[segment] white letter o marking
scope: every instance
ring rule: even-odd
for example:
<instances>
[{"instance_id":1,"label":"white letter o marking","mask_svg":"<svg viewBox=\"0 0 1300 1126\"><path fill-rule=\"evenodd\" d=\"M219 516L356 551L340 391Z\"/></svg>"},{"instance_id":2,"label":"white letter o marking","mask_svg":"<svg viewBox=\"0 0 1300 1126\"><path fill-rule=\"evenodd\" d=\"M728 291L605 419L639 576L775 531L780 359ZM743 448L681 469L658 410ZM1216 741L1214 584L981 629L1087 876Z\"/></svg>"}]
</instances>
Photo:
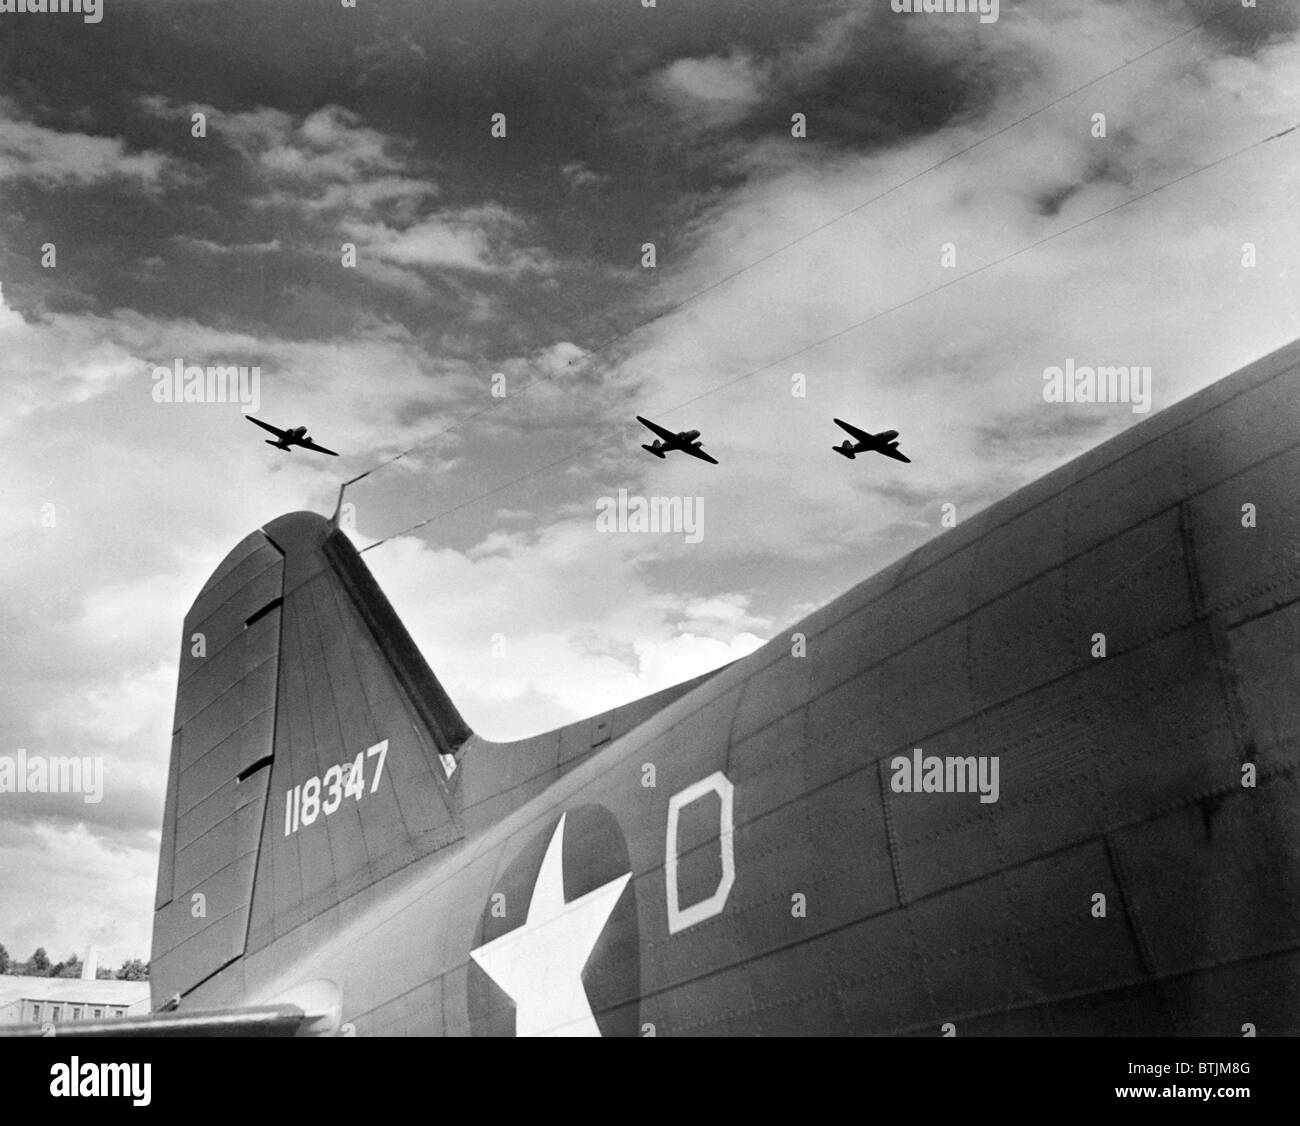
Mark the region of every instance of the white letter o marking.
<instances>
[{"instance_id":1,"label":"white letter o marking","mask_svg":"<svg viewBox=\"0 0 1300 1126\"><path fill-rule=\"evenodd\" d=\"M674 934L719 913L724 906L735 878L733 832L733 785L722 772L718 771L670 797L665 845L666 901L669 934ZM722 873L720 882L711 896L684 909L679 906L677 874L677 846L679 811L710 792L718 793L720 801L719 841Z\"/></svg>"}]
</instances>

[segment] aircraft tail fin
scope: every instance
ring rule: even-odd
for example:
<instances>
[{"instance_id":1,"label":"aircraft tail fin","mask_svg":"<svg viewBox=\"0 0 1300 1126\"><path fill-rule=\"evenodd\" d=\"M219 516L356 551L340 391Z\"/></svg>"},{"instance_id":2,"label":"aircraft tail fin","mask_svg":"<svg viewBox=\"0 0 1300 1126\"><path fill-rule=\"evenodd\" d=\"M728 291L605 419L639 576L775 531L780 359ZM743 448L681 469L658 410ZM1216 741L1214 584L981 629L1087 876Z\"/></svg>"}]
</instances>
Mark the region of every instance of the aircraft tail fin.
<instances>
[{"instance_id":1,"label":"aircraft tail fin","mask_svg":"<svg viewBox=\"0 0 1300 1126\"><path fill-rule=\"evenodd\" d=\"M855 459L855 453L852 446L852 443L847 440L844 443L832 446L833 450L851 460Z\"/></svg>"},{"instance_id":2,"label":"aircraft tail fin","mask_svg":"<svg viewBox=\"0 0 1300 1126\"><path fill-rule=\"evenodd\" d=\"M322 516L303 512L282 517L244 539L211 575L185 620L158 878L150 976L154 1005L197 986L363 888L462 836L456 755L472 734L346 536Z\"/></svg>"},{"instance_id":3,"label":"aircraft tail fin","mask_svg":"<svg viewBox=\"0 0 1300 1126\"><path fill-rule=\"evenodd\" d=\"M665 454L663 451L662 447L643 444L642 448L653 454L661 459L665 459Z\"/></svg>"}]
</instances>

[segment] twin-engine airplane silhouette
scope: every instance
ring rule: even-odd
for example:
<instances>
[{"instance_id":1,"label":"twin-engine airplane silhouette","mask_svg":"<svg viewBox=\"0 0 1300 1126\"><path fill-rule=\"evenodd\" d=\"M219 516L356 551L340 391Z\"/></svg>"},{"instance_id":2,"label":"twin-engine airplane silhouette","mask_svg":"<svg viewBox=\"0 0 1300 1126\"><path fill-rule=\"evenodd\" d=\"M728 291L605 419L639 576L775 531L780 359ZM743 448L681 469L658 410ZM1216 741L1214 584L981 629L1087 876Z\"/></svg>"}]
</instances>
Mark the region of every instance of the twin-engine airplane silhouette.
<instances>
[{"instance_id":1,"label":"twin-engine airplane silhouette","mask_svg":"<svg viewBox=\"0 0 1300 1126\"><path fill-rule=\"evenodd\" d=\"M288 453L293 445L333 456L339 455L335 452L317 444L309 438L306 426L283 430L250 415L244 415L248 420L277 436L277 441L267 440L267 443Z\"/></svg>"},{"instance_id":2,"label":"twin-engine airplane silhouette","mask_svg":"<svg viewBox=\"0 0 1300 1126\"><path fill-rule=\"evenodd\" d=\"M903 462L910 463L910 459L898 451L898 431L890 430L872 435L836 418L832 420L856 439L856 443L846 440L841 444L831 448L849 459L854 459L857 453L876 452Z\"/></svg>"},{"instance_id":3,"label":"twin-engine airplane silhouette","mask_svg":"<svg viewBox=\"0 0 1300 1126\"><path fill-rule=\"evenodd\" d=\"M659 436L652 445L642 445L642 448L662 459L665 455L665 451L679 450L713 464L718 464L717 460L703 451L699 439L701 431L691 430L675 434L641 416L636 416L637 420Z\"/></svg>"},{"instance_id":4,"label":"twin-engine airplane silhouette","mask_svg":"<svg viewBox=\"0 0 1300 1126\"><path fill-rule=\"evenodd\" d=\"M838 453L852 460L858 453L875 452L909 464L911 459L899 452L897 439L899 431L891 430L872 435L837 418L834 422L856 439L856 443L847 439L840 445L831 447ZM662 459L668 451L679 450L713 464L719 464L716 460L702 450L698 430L685 431L675 434L641 416L636 419L659 436L651 445L642 444L642 448Z\"/></svg>"}]
</instances>

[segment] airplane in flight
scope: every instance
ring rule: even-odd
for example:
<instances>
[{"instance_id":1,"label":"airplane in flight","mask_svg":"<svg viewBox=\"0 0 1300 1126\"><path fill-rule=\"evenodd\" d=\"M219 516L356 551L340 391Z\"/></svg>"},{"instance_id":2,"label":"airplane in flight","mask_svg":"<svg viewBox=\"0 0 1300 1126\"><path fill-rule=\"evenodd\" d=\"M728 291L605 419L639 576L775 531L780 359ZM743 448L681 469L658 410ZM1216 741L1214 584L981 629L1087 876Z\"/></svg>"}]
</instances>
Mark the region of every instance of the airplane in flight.
<instances>
[{"instance_id":1,"label":"airplane in flight","mask_svg":"<svg viewBox=\"0 0 1300 1126\"><path fill-rule=\"evenodd\" d=\"M636 416L637 420L652 431L658 436L652 445L643 444L642 448L662 459L666 456L664 451L679 450L713 464L718 464L715 458L704 452L699 439L700 431L696 430L687 431L675 434L641 416Z\"/></svg>"},{"instance_id":2,"label":"airplane in flight","mask_svg":"<svg viewBox=\"0 0 1300 1126\"><path fill-rule=\"evenodd\" d=\"M1299 882L1300 693L1285 655L1300 647L1300 496L1300 340L1150 417L916 548L741 659L653 695L531 738L497 743L472 732L344 532L324 516L292 512L250 533L217 566L184 619L150 959L151 1015L77 1024L76 1035L255 1033L338 1035L785 1035L1294 1036L1300 1032L1300 917L1291 909ZM41 1035L31 1021L0 1032Z\"/></svg>"},{"instance_id":3,"label":"airplane in flight","mask_svg":"<svg viewBox=\"0 0 1300 1126\"><path fill-rule=\"evenodd\" d=\"M276 441L267 440L267 444L291 453L291 447L296 446L334 456L339 456L336 452L320 446L310 439L304 426L283 430L250 415L244 415L248 420L278 436Z\"/></svg>"},{"instance_id":4,"label":"airplane in flight","mask_svg":"<svg viewBox=\"0 0 1300 1126\"><path fill-rule=\"evenodd\" d=\"M856 454L866 452L876 452L910 464L911 459L899 452L897 438L899 432L891 430L872 435L835 417L833 421L856 439L856 443L846 439L841 445L831 447L834 451L852 460Z\"/></svg>"}]
</instances>

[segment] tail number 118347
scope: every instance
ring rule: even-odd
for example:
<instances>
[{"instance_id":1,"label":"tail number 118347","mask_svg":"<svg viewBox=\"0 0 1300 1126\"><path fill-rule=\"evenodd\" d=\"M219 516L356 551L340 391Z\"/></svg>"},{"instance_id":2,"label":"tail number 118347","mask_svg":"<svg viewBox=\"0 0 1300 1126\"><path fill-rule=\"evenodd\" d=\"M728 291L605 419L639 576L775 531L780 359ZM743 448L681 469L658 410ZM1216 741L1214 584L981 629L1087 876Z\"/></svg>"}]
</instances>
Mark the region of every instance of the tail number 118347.
<instances>
[{"instance_id":1,"label":"tail number 118347","mask_svg":"<svg viewBox=\"0 0 1300 1126\"><path fill-rule=\"evenodd\" d=\"M321 776L314 776L287 791L283 834L287 837L303 827L312 825L322 815L328 816L338 810L347 797L359 802L365 795L376 793L383 770L388 748L386 739L357 754L351 762L333 765ZM371 759L377 759L368 790L365 784L366 766Z\"/></svg>"}]
</instances>

